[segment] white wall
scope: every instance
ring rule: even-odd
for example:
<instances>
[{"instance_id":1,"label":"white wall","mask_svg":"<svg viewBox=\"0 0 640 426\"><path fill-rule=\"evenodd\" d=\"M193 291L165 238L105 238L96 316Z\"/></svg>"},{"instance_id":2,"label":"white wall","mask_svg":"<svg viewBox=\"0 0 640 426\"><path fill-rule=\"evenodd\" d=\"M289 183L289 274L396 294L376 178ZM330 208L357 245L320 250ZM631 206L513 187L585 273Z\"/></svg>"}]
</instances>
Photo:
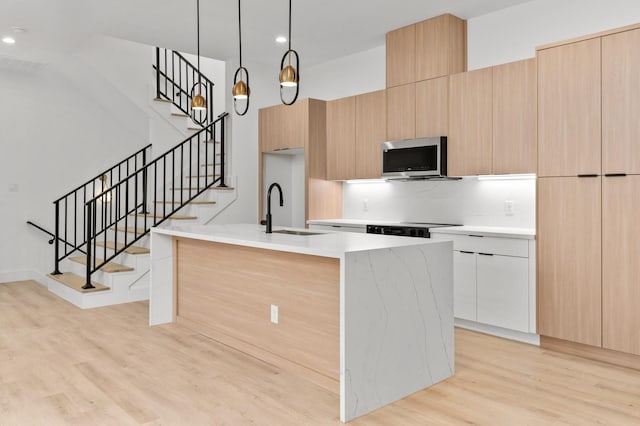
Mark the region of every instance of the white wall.
<instances>
[{"instance_id":1,"label":"white wall","mask_svg":"<svg viewBox=\"0 0 640 426\"><path fill-rule=\"evenodd\" d=\"M0 149L0 237L0 281L12 276L9 272L37 270L44 274L52 271L53 248L46 243L48 237L24 223L30 219L53 231L53 200L145 145L137 131L138 126L111 111L111 97L96 98L83 89L83 81L72 79L51 66L38 71L26 71L22 69L0 69ZM11 185L17 185L17 192L10 192Z\"/></svg>"},{"instance_id":2,"label":"white wall","mask_svg":"<svg viewBox=\"0 0 640 426\"><path fill-rule=\"evenodd\" d=\"M545 44L640 22L640 3L636 0L537 0L468 20L468 69L476 69L527 58L534 57L536 47Z\"/></svg>"},{"instance_id":3,"label":"white wall","mask_svg":"<svg viewBox=\"0 0 640 426\"><path fill-rule=\"evenodd\" d=\"M474 177L453 181L442 181L438 180L401 182L397 181L374 183L344 183L344 217L355 219L378 219L400 221L461 224L470 225L524 227L531 228L535 227L535 179L515 180L479 180ZM506 215L504 211L504 202L508 200L513 202L514 215Z\"/></svg>"}]
</instances>

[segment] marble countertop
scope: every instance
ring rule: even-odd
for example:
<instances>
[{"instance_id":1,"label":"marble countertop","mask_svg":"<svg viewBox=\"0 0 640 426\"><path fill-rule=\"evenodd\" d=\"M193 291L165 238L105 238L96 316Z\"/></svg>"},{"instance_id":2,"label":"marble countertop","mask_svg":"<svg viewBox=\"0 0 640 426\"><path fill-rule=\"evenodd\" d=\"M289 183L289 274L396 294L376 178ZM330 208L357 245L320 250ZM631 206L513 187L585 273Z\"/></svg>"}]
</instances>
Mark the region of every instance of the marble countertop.
<instances>
[{"instance_id":1,"label":"marble countertop","mask_svg":"<svg viewBox=\"0 0 640 426\"><path fill-rule=\"evenodd\" d=\"M457 226L453 227L444 227L431 230L431 233L456 234L468 235L470 234L487 236L488 237L516 238L521 239L535 239L535 229L531 228L496 227L480 226Z\"/></svg>"},{"instance_id":2,"label":"marble countertop","mask_svg":"<svg viewBox=\"0 0 640 426\"><path fill-rule=\"evenodd\" d=\"M264 233L265 226L250 224L228 224L226 225L199 225L173 226L166 228L152 228L152 236L158 234L252 247L305 254L328 257L341 258L345 253L399 247L437 244L441 241L420 238L401 237L382 235L322 231L316 235L305 236L281 234L276 233L268 234ZM274 227L274 231L280 229L293 229L295 228ZM298 229L303 232L310 230Z\"/></svg>"}]
</instances>

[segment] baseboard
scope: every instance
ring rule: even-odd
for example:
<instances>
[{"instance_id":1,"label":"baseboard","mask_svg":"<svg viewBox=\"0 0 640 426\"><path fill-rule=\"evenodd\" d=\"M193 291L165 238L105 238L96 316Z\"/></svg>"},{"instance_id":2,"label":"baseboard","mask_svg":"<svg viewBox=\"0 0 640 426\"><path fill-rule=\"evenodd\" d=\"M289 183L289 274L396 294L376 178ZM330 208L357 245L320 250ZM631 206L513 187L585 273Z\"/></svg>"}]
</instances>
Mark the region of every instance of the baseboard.
<instances>
[{"instance_id":1,"label":"baseboard","mask_svg":"<svg viewBox=\"0 0 640 426\"><path fill-rule=\"evenodd\" d=\"M608 349L577 343L555 338L545 336L541 336L541 341L540 345L542 348L564 353L619 366L633 369L640 370L640 356L616 351Z\"/></svg>"},{"instance_id":2,"label":"baseboard","mask_svg":"<svg viewBox=\"0 0 640 426\"><path fill-rule=\"evenodd\" d=\"M38 282L41 285L46 286L46 280L44 275L36 271L30 270L21 270L17 271L0 271L0 284L10 283L30 280Z\"/></svg>"},{"instance_id":3,"label":"baseboard","mask_svg":"<svg viewBox=\"0 0 640 426\"><path fill-rule=\"evenodd\" d=\"M503 338L517 341L537 346L540 346L540 336L533 333L526 333L489 325L479 323L462 319L455 318L454 321L455 326L466 329L492 335Z\"/></svg>"}]
</instances>

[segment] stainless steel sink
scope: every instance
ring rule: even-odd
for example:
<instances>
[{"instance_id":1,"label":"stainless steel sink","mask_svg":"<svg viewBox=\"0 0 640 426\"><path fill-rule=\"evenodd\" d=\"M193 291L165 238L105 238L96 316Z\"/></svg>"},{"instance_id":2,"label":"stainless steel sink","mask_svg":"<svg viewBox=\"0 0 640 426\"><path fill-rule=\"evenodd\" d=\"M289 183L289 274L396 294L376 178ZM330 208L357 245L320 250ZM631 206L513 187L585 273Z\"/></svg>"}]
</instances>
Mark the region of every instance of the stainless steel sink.
<instances>
[{"instance_id":1,"label":"stainless steel sink","mask_svg":"<svg viewBox=\"0 0 640 426\"><path fill-rule=\"evenodd\" d=\"M273 233L277 233L290 235L307 236L316 235L320 235L324 233L314 232L305 231L289 230L274 230Z\"/></svg>"}]
</instances>

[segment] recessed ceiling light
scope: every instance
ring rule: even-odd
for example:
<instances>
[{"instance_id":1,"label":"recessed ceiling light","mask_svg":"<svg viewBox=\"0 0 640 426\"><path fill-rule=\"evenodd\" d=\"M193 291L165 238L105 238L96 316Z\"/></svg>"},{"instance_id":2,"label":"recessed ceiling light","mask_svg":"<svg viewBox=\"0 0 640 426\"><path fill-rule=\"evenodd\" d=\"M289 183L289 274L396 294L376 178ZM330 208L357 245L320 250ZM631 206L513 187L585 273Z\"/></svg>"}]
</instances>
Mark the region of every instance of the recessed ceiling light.
<instances>
[{"instance_id":1,"label":"recessed ceiling light","mask_svg":"<svg viewBox=\"0 0 640 426\"><path fill-rule=\"evenodd\" d=\"M280 36L276 37L275 41L278 43L285 43L287 42L287 38L283 36Z\"/></svg>"},{"instance_id":2,"label":"recessed ceiling light","mask_svg":"<svg viewBox=\"0 0 640 426\"><path fill-rule=\"evenodd\" d=\"M6 36L8 37L2 37L2 42L6 44L15 44L15 42L16 42L14 38Z\"/></svg>"}]
</instances>

